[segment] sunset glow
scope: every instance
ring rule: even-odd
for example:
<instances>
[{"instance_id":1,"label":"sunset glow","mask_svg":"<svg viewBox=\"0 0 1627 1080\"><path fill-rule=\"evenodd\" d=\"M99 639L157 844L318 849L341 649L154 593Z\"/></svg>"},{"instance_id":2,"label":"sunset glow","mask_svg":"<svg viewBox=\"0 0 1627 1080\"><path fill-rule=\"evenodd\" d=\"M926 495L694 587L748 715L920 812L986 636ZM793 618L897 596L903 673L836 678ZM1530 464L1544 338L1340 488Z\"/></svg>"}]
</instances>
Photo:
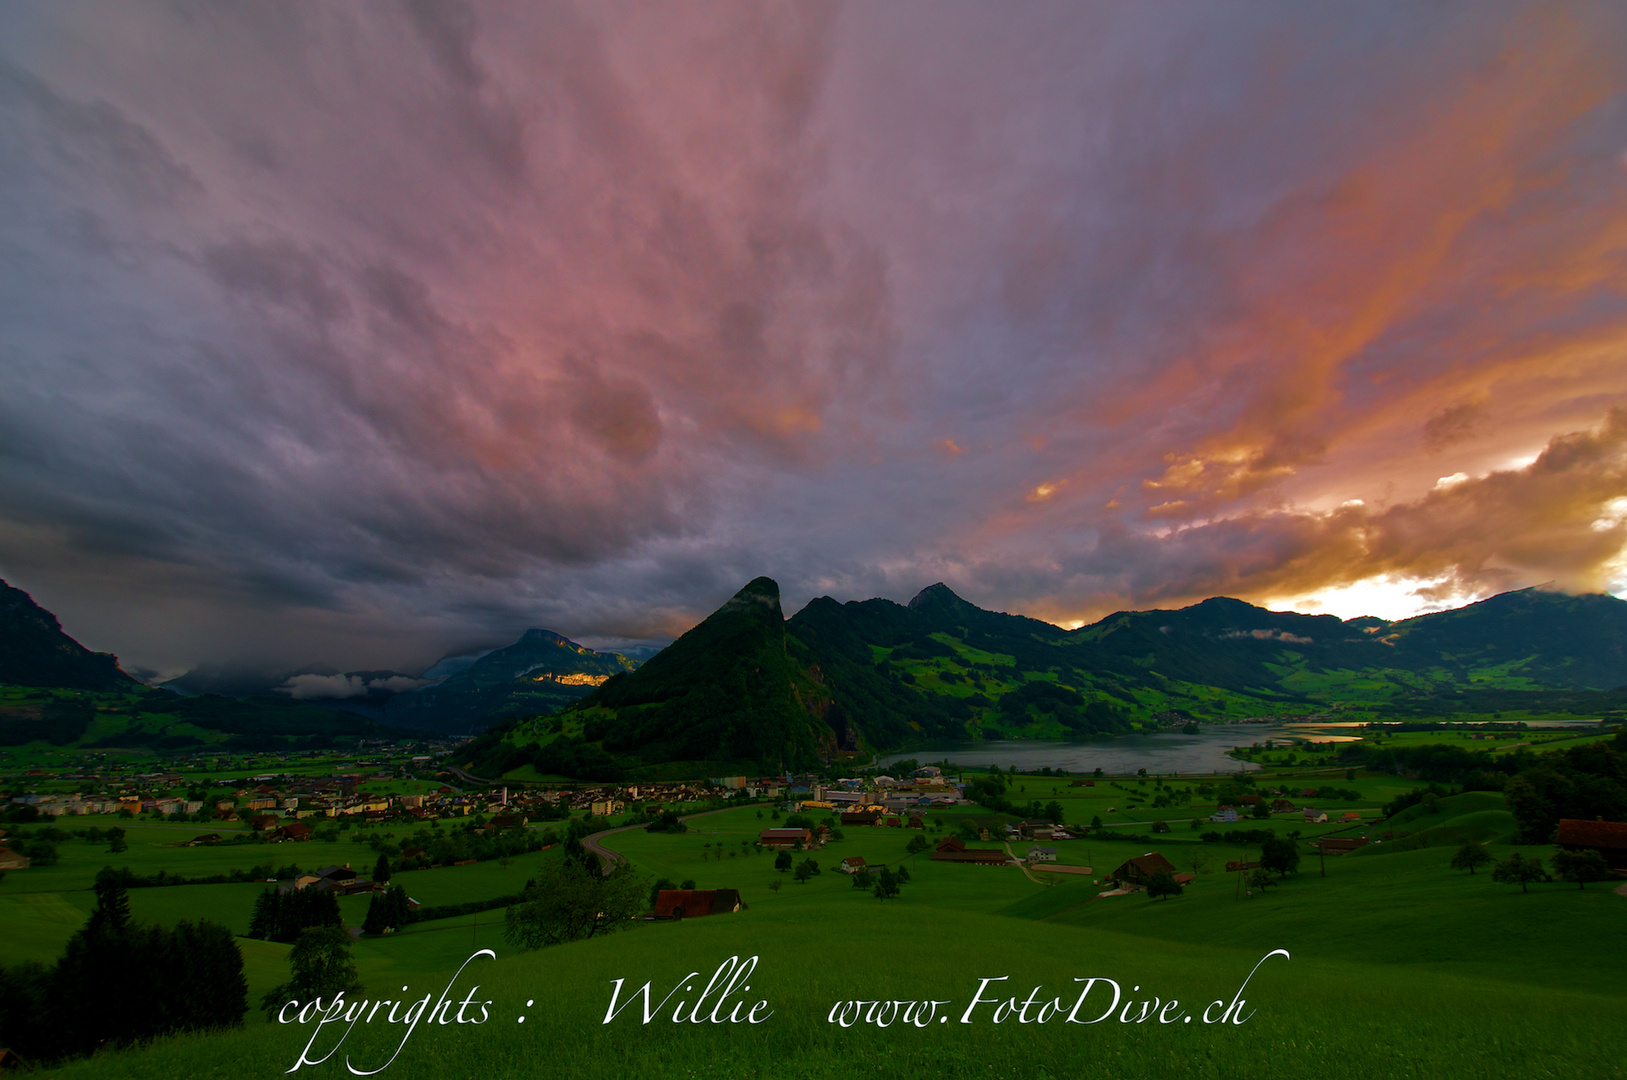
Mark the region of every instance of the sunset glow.
<instances>
[{"instance_id":1,"label":"sunset glow","mask_svg":"<svg viewBox=\"0 0 1627 1080\"><path fill-rule=\"evenodd\" d=\"M1039 4L1023 9L937 4L492 4L151 6L89 0L0 11L0 248L0 577L32 592L82 641L153 673L239 658L420 669L445 652L499 644L530 625L591 641L666 641L760 573L779 580L788 613L815 596L905 598L938 579L980 606L1077 624L1123 608L1176 607L1218 594L1311 612L1400 618L1535 584L1580 591L1627 589L1627 10L1618 4L1388 5Z\"/></svg>"}]
</instances>

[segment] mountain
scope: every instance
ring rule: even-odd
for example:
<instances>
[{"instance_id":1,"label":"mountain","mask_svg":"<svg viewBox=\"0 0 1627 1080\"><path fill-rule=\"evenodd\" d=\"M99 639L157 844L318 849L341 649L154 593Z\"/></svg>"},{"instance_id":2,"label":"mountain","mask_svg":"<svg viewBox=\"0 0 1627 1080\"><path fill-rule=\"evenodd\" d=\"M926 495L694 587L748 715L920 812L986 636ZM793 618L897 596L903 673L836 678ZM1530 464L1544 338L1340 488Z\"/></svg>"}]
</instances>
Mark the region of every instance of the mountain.
<instances>
[{"instance_id":1,"label":"mountain","mask_svg":"<svg viewBox=\"0 0 1627 1080\"><path fill-rule=\"evenodd\" d=\"M111 654L91 652L63 632L55 616L37 605L26 592L0 581L0 683L23 686L50 687L90 690L112 690L139 686L139 682L119 669L117 658Z\"/></svg>"},{"instance_id":2,"label":"mountain","mask_svg":"<svg viewBox=\"0 0 1627 1080\"><path fill-rule=\"evenodd\" d=\"M843 602L820 596L785 622L774 581L759 577L694 629L633 673L617 676L560 715L516 720L491 731L471 748L471 759L494 773L527 766L539 773L609 779L677 763L719 771L779 771L856 750L893 749L928 740L1010 737L1087 737L1262 716L1318 715L1336 710L1351 719L1546 713L1597 715L1627 703L1627 603L1608 596L1573 596L1537 590L1506 594L1462 609L1395 622L1270 611L1235 599L1214 598L1176 610L1123 611L1072 632L1035 619L981 609L936 583L903 605L884 599Z\"/></svg>"},{"instance_id":3,"label":"mountain","mask_svg":"<svg viewBox=\"0 0 1627 1080\"><path fill-rule=\"evenodd\" d=\"M576 702L615 675L633 670L636 665L619 653L598 653L549 630L529 629L512 645L484 654L438 683L398 694L388 700L383 717L386 723L449 734L473 734L509 716L550 712Z\"/></svg>"},{"instance_id":4,"label":"mountain","mask_svg":"<svg viewBox=\"0 0 1627 1080\"><path fill-rule=\"evenodd\" d=\"M822 717L831 703L794 652L780 605L778 585L761 576L746 585L715 612L633 672L619 673L561 714L512 722L488 733L470 749L471 760L486 768L510 769L529 763L542 772L612 779L627 767L706 761L721 769L779 770L812 766L838 748L840 736Z\"/></svg>"}]
</instances>

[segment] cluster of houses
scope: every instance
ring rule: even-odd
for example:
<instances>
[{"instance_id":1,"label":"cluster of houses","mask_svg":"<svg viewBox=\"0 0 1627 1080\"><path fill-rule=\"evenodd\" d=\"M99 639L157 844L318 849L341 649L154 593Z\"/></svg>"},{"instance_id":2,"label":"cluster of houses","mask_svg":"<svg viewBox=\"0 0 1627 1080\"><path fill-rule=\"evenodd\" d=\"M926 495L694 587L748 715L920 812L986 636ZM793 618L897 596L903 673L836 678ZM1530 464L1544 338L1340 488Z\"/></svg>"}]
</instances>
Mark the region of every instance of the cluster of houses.
<instances>
[{"instance_id":1,"label":"cluster of houses","mask_svg":"<svg viewBox=\"0 0 1627 1080\"><path fill-rule=\"evenodd\" d=\"M1250 811L1262 803L1266 803L1269 812L1273 815L1300 812L1306 823L1328 823L1331 819L1329 813L1309 806L1297 807L1287 798L1279 797L1266 801L1265 797L1250 794L1236 797L1235 803L1218 807L1215 813L1210 816L1210 821L1221 823L1234 823L1240 820L1240 808L1244 811ZM1355 811L1345 811L1336 819L1343 823L1353 823L1362 821L1360 812ZM1314 789L1304 789L1303 797L1314 796Z\"/></svg>"},{"instance_id":2,"label":"cluster of houses","mask_svg":"<svg viewBox=\"0 0 1627 1080\"><path fill-rule=\"evenodd\" d=\"M912 810L922 811L934 808L967 805L963 785L945 778L937 766L928 766L916 770L903 778L882 775L871 778L843 778L827 783L811 777L793 778L787 786L786 809L823 810L837 812L883 811L896 814Z\"/></svg>"}]
</instances>

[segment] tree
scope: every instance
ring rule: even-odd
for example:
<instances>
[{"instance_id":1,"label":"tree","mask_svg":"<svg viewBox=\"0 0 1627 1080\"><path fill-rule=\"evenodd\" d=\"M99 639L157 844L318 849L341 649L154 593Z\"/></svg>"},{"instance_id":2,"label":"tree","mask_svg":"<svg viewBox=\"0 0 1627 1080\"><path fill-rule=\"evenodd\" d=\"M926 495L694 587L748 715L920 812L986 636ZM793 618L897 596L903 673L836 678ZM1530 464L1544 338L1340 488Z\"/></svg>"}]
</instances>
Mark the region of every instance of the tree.
<instances>
[{"instance_id":1,"label":"tree","mask_svg":"<svg viewBox=\"0 0 1627 1080\"><path fill-rule=\"evenodd\" d=\"M1587 882L1608 880L1610 868L1601 853L1596 850L1573 851L1560 849L1549 860L1562 881L1575 882L1584 889Z\"/></svg>"},{"instance_id":2,"label":"tree","mask_svg":"<svg viewBox=\"0 0 1627 1080\"><path fill-rule=\"evenodd\" d=\"M656 905L660 891L676 890L678 885L669 878L663 877L652 884L649 893L649 905L652 909Z\"/></svg>"},{"instance_id":3,"label":"tree","mask_svg":"<svg viewBox=\"0 0 1627 1080\"><path fill-rule=\"evenodd\" d=\"M125 853L128 849L125 829L118 827L113 827L108 830L107 835L109 842L108 853Z\"/></svg>"},{"instance_id":4,"label":"tree","mask_svg":"<svg viewBox=\"0 0 1627 1080\"><path fill-rule=\"evenodd\" d=\"M900 896L900 879L887 868L883 867L879 874L875 878L873 889L873 895L879 900L883 901Z\"/></svg>"},{"instance_id":5,"label":"tree","mask_svg":"<svg viewBox=\"0 0 1627 1080\"><path fill-rule=\"evenodd\" d=\"M1269 819L1270 815L1270 810L1268 805L1263 800L1254 803L1251 809L1251 815L1254 819L1261 820Z\"/></svg>"},{"instance_id":6,"label":"tree","mask_svg":"<svg viewBox=\"0 0 1627 1080\"><path fill-rule=\"evenodd\" d=\"M1478 867L1493 863L1493 858L1482 843L1466 838L1452 858L1450 865L1453 870L1468 870L1472 876Z\"/></svg>"},{"instance_id":7,"label":"tree","mask_svg":"<svg viewBox=\"0 0 1627 1080\"><path fill-rule=\"evenodd\" d=\"M389 860L387 856L381 852L374 868L373 879L376 884L383 885L388 883L391 873Z\"/></svg>"},{"instance_id":8,"label":"tree","mask_svg":"<svg viewBox=\"0 0 1627 1080\"><path fill-rule=\"evenodd\" d=\"M1064 824L1064 812L1062 806L1058 801L1052 800L1045 805L1044 810L1045 816L1054 823L1058 825Z\"/></svg>"},{"instance_id":9,"label":"tree","mask_svg":"<svg viewBox=\"0 0 1627 1080\"><path fill-rule=\"evenodd\" d=\"M545 865L543 872L524 888L522 902L505 910L505 941L527 950L587 938L626 929L643 908L648 894L648 880L637 877L626 863L620 864L608 874L599 874L584 867L579 861L569 859Z\"/></svg>"},{"instance_id":10,"label":"tree","mask_svg":"<svg viewBox=\"0 0 1627 1080\"><path fill-rule=\"evenodd\" d=\"M1275 882L1270 872L1263 868L1258 868L1251 871L1245 883L1252 889L1257 888L1263 891Z\"/></svg>"},{"instance_id":11,"label":"tree","mask_svg":"<svg viewBox=\"0 0 1627 1080\"><path fill-rule=\"evenodd\" d=\"M1289 873L1296 871L1300 860L1300 854L1294 842L1280 837L1274 837L1263 842L1260 860L1261 868L1284 877Z\"/></svg>"},{"instance_id":12,"label":"tree","mask_svg":"<svg viewBox=\"0 0 1627 1080\"><path fill-rule=\"evenodd\" d=\"M776 857L774 865L774 870L782 872L790 870L793 864L793 857L789 851L782 850Z\"/></svg>"},{"instance_id":13,"label":"tree","mask_svg":"<svg viewBox=\"0 0 1627 1080\"><path fill-rule=\"evenodd\" d=\"M770 890L776 893L783 887L783 882L777 878L772 880L771 880L768 886Z\"/></svg>"},{"instance_id":14,"label":"tree","mask_svg":"<svg viewBox=\"0 0 1627 1080\"><path fill-rule=\"evenodd\" d=\"M1495 883L1520 883L1523 892L1528 892L1528 882L1546 880L1547 876L1540 860L1534 857L1526 857L1515 851L1506 859L1496 864L1492 876Z\"/></svg>"},{"instance_id":15,"label":"tree","mask_svg":"<svg viewBox=\"0 0 1627 1080\"><path fill-rule=\"evenodd\" d=\"M381 934L389 930L399 929L412 920L409 900L403 887L395 886L387 890L373 893L362 929L367 934Z\"/></svg>"},{"instance_id":16,"label":"tree","mask_svg":"<svg viewBox=\"0 0 1627 1080\"><path fill-rule=\"evenodd\" d=\"M1090 825L1090 829L1094 831L1100 831L1103 827L1101 816L1097 815L1092 818Z\"/></svg>"},{"instance_id":17,"label":"tree","mask_svg":"<svg viewBox=\"0 0 1627 1080\"><path fill-rule=\"evenodd\" d=\"M683 890L694 890L696 887L696 883L695 879L686 879L681 882L679 888Z\"/></svg>"},{"instance_id":18,"label":"tree","mask_svg":"<svg viewBox=\"0 0 1627 1080\"><path fill-rule=\"evenodd\" d=\"M930 846L925 837L918 833L910 840L906 847L907 853L912 855L921 853L926 850Z\"/></svg>"},{"instance_id":19,"label":"tree","mask_svg":"<svg viewBox=\"0 0 1627 1080\"><path fill-rule=\"evenodd\" d=\"M813 858L807 858L797 865L793 875L798 882L805 884L806 880L821 873L821 869Z\"/></svg>"},{"instance_id":20,"label":"tree","mask_svg":"<svg viewBox=\"0 0 1627 1080\"><path fill-rule=\"evenodd\" d=\"M1181 895L1183 891L1182 885L1176 881L1174 875L1166 869L1158 869L1147 882L1146 889L1149 898L1161 900L1174 895Z\"/></svg>"},{"instance_id":21,"label":"tree","mask_svg":"<svg viewBox=\"0 0 1627 1080\"><path fill-rule=\"evenodd\" d=\"M289 982L274 988L262 998L262 1008L272 1016L289 1001L308 1002L318 998L327 998L341 991L352 993L362 989L351 953L351 936L342 926L316 926L302 931L289 954L291 977Z\"/></svg>"},{"instance_id":22,"label":"tree","mask_svg":"<svg viewBox=\"0 0 1627 1080\"><path fill-rule=\"evenodd\" d=\"M330 891L310 888L280 892L273 888L262 891L257 899L249 930L249 937L289 943L295 942L305 929L318 926L342 926L343 922L335 895Z\"/></svg>"},{"instance_id":23,"label":"tree","mask_svg":"<svg viewBox=\"0 0 1627 1080\"><path fill-rule=\"evenodd\" d=\"M127 891L127 872L114 871L111 867L105 867L97 874L93 888L96 898L96 905L87 924L87 930L97 930L104 929L113 934L123 934L128 928L131 921Z\"/></svg>"}]
</instances>

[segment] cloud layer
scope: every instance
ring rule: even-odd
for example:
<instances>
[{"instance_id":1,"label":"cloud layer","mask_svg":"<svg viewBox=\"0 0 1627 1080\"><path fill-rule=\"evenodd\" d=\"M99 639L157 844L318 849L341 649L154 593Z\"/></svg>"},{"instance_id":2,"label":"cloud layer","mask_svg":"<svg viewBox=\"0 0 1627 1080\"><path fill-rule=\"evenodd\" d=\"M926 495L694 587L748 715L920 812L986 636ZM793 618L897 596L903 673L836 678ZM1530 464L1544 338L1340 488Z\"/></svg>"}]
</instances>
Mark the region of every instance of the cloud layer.
<instances>
[{"instance_id":1,"label":"cloud layer","mask_svg":"<svg viewBox=\"0 0 1627 1080\"><path fill-rule=\"evenodd\" d=\"M407 668L541 624L594 641L677 633L758 572L779 578L790 610L814 595L903 597L940 578L984 605L1068 621L1222 593L1312 607L1332 589L1381 580L1411 604L1450 603L1538 581L1594 589L1627 585L1627 363L1621 260L1627 235L1627 17L1610 3L1433 6L1030 5L1019 18L978 5L502 5L438 3L244 6L15 5L0 14L0 199L19 211L0 220L0 575L30 590L86 642L158 671L225 659Z\"/></svg>"}]
</instances>

